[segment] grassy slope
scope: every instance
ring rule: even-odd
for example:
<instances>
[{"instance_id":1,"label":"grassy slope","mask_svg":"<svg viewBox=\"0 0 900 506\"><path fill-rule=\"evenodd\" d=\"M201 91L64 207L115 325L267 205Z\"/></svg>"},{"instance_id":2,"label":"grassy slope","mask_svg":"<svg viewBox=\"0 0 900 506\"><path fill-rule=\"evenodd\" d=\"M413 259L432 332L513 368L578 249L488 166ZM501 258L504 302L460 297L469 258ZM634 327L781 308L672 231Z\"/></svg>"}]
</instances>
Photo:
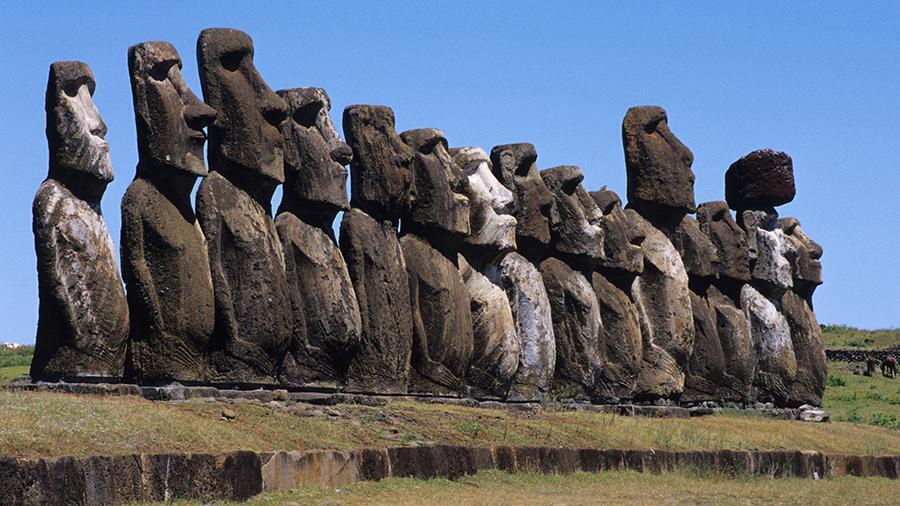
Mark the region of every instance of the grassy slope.
<instances>
[{"instance_id":1,"label":"grassy slope","mask_svg":"<svg viewBox=\"0 0 900 506\"><path fill-rule=\"evenodd\" d=\"M534 504L538 505L573 504L861 504L889 504L896 499L896 482L880 478L856 478L850 477L818 481L793 478L773 480L762 477L728 478L714 475L708 476L690 473L643 474L632 472L598 473L576 473L564 476L529 474L512 475L498 471L489 471L452 481L441 479L423 481L410 478L384 480L379 482L363 482L337 490L324 487L304 487L288 493L264 494L251 500L250 504L260 505L279 504L337 504L354 505L385 504Z\"/></svg>"},{"instance_id":2,"label":"grassy slope","mask_svg":"<svg viewBox=\"0 0 900 506\"><path fill-rule=\"evenodd\" d=\"M4 384L24 374L28 373L34 349L33 346L24 346L16 349L12 349L0 348L0 385Z\"/></svg>"},{"instance_id":3,"label":"grassy slope","mask_svg":"<svg viewBox=\"0 0 900 506\"><path fill-rule=\"evenodd\" d=\"M754 415L730 414L691 419L656 419L584 413L547 411L535 414L398 401L383 407L339 405L340 417L323 413L308 417L284 412L267 405L250 404L228 405L238 414L234 421L221 420L222 405L200 402L166 404L129 397L104 397L0 392L0 416L5 428L0 433L0 452L24 456L119 454L142 452L197 451L215 453L239 449L262 450L285 449L383 447L420 442L477 445L521 445L680 449L799 449L876 454L900 453L900 431L867 425L846 423L817 424L775 420Z\"/></svg>"},{"instance_id":4,"label":"grassy slope","mask_svg":"<svg viewBox=\"0 0 900 506\"><path fill-rule=\"evenodd\" d=\"M874 424L900 429L900 379L889 379L881 375L879 370L871 377L852 374L847 363L829 362L829 378L822 407L837 420Z\"/></svg>"},{"instance_id":5,"label":"grassy slope","mask_svg":"<svg viewBox=\"0 0 900 506\"><path fill-rule=\"evenodd\" d=\"M900 329L891 329L869 330L860 329L844 325L822 325L822 332L823 340L826 348L852 348L879 349L897 345L900 345Z\"/></svg>"}]
</instances>

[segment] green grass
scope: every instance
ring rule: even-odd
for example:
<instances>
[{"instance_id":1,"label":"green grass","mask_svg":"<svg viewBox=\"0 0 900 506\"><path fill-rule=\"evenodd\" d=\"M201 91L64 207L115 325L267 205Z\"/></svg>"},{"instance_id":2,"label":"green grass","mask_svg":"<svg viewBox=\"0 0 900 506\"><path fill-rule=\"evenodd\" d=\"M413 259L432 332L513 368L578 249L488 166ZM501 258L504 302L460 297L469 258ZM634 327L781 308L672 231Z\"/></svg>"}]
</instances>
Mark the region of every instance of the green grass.
<instances>
[{"instance_id":1,"label":"green grass","mask_svg":"<svg viewBox=\"0 0 900 506\"><path fill-rule=\"evenodd\" d=\"M840 362L829 362L829 376L822 407L832 415L833 420L877 425L900 430L900 379L885 378L878 370L874 376L853 375L848 364Z\"/></svg>"},{"instance_id":2,"label":"green grass","mask_svg":"<svg viewBox=\"0 0 900 506\"><path fill-rule=\"evenodd\" d=\"M0 385L6 384L10 381L28 373L34 350L34 346L24 346L14 349L9 349L0 347Z\"/></svg>"},{"instance_id":3,"label":"green grass","mask_svg":"<svg viewBox=\"0 0 900 506\"><path fill-rule=\"evenodd\" d=\"M499 471L487 471L453 481L444 479L420 480L409 478L392 478L376 482L362 482L338 489L323 487L303 487L291 492L262 494L250 500L251 505L303 504L386 505L425 504L504 505L527 504L541 505L634 504L889 504L896 501L896 482L882 478L863 478L847 477L825 480L790 478L772 480L765 477L727 477L686 472L667 473L656 475L631 472L576 473L568 475L548 475L524 473L514 475Z\"/></svg>"},{"instance_id":4,"label":"green grass","mask_svg":"<svg viewBox=\"0 0 900 506\"><path fill-rule=\"evenodd\" d=\"M821 325L823 341L826 348L842 348L879 349L897 345L900 345L900 329L890 329L866 330L839 324L837 325Z\"/></svg>"},{"instance_id":5,"label":"green grass","mask_svg":"<svg viewBox=\"0 0 900 506\"><path fill-rule=\"evenodd\" d=\"M29 372L29 365L20 366L0 367L0 385L5 384Z\"/></svg>"}]
</instances>

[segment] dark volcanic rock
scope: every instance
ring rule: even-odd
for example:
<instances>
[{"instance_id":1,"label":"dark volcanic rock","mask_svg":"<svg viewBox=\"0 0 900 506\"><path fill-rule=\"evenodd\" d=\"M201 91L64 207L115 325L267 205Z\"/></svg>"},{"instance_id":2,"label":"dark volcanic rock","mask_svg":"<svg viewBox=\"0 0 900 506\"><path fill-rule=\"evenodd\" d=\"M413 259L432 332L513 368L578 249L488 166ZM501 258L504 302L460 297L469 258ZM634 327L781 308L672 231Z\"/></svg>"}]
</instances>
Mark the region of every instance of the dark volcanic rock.
<instances>
[{"instance_id":1,"label":"dark volcanic rock","mask_svg":"<svg viewBox=\"0 0 900 506\"><path fill-rule=\"evenodd\" d=\"M412 365L414 370L412 390L436 393L461 393L474 353L473 325L468 294L457 264L460 245L469 232L469 202L463 193L467 191L468 180L450 156L444 135L437 129L421 129L404 132L401 137L415 152L414 177L417 196L408 218L403 221L404 235L400 240L410 280L410 291L414 330Z\"/></svg>"},{"instance_id":2,"label":"dark volcanic rock","mask_svg":"<svg viewBox=\"0 0 900 506\"><path fill-rule=\"evenodd\" d=\"M627 195L630 206L645 206L660 207L687 212L693 212L695 208L693 184L695 177L691 169L693 158L691 151L668 129L666 112L660 107L654 106L631 107L626 114L622 126L622 131L627 173Z\"/></svg>"},{"instance_id":3,"label":"dark volcanic rock","mask_svg":"<svg viewBox=\"0 0 900 506\"><path fill-rule=\"evenodd\" d=\"M792 259L793 277L793 289L806 300L812 308L812 296L815 289L823 283L821 259L823 252L822 247L814 241L804 232L796 218L784 218L779 220L783 233L796 252L796 256Z\"/></svg>"},{"instance_id":4,"label":"dark volcanic rock","mask_svg":"<svg viewBox=\"0 0 900 506\"><path fill-rule=\"evenodd\" d=\"M786 153L766 149L751 152L732 164L725 173L725 186L726 200L732 209L738 210L774 207L791 202L794 198L796 193L793 173L792 160Z\"/></svg>"},{"instance_id":5,"label":"dark volcanic rock","mask_svg":"<svg viewBox=\"0 0 900 506\"><path fill-rule=\"evenodd\" d=\"M706 234L702 232L699 223L690 215L685 215L676 229L673 244L680 253L686 271L691 279L696 278L703 278L707 280L711 280L716 277L719 271L719 256L715 246Z\"/></svg>"},{"instance_id":6,"label":"dark volcanic rock","mask_svg":"<svg viewBox=\"0 0 900 506\"><path fill-rule=\"evenodd\" d=\"M289 353L284 362L280 376L281 382L297 385L322 382L333 384L342 381L359 344L362 323L354 290L343 256L333 238L332 223L338 211L349 209L345 186L347 173L344 167L351 159L351 150L340 138L329 117L330 101L325 91L317 88L299 88L278 91L288 105L288 120L283 123L285 163L285 182L283 198L275 223L284 249L286 273L290 289L293 314L293 336Z\"/></svg>"},{"instance_id":7,"label":"dark volcanic rock","mask_svg":"<svg viewBox=\"0 0 900 506\"><path fill-rule=\"evenodd\" d=\"M719 388L723 383L726 359L721 345L716 316L705 299L691 290L690 294L695 333L694 342L686 371L684 391L681 400L690 401L716 400L720 398Z\"/></svg>"},{"instance_id":8,"label":"dark volcanic rock","mask_svg":"<svg viewBox=\"0 0 900 506\"><path fill-rule=\"evenodd\" d=\"M600 267L637 274L643 271L643 254L639 245L643 239L631 225L623 210L619 196L614 192L604 189L589 193L604 216L601 222L604 243L603 248L604 254L599 263Z\"/></svg>"},{"instance_id":9,"label":"dark volcanic rock","mask_svg":"<svg viewBox=\"0 0 900 506\"><path fill-rule=\"evenodd\" d=\"M377 220L388 220L394 222L406 215L415 197L412 167L414 153L400 138L395 129L394 113L388 106L354 105L346 108L343 114L343 128L346 140L352 149L353 157L351 164L351 204L353 208L362 210Z\"/></svg>"},{"instance_id":10,"label":"dark volcanic rock","mask_svg":"<svg viewBox=\"0 0 900 506\"><path fill-rule=\"evenodd\" d=\"M750 282L748 247L746 235L744 231L733 219L726 203L722 201L701 203L697 211L697 219L701 229L708 237L715 247L718 257L718 269L719 277L741 282Z\"/></svg>"},{"instance_id":11,"label":"dark volcanic rock","mask_svg":"<svg viewBox=\"0 0 900 506\"><path fill-rule=\"evenodd\" d=\"M196 179L208 175L204 165L203 149L206 137L202 130L216 118L216 112L197 98L187 86L181 73L181 59L173 46L165 42L146 42L129 48L129 65L138 139L139 160L136 179L129 185L122 202L122 270L127 289L131 323L128 374L140 382L175 380L183 382L203 382L205 373L205 355L215 323L214 298L206 241L191 205L191 193Z\"/></svg>"},{"instance_id":12,"label":"dark volcanic rock","mask_svg":"<svg viewBox=\"0 0 900 506\"><path fill-rule=\"evenodd\" d=\"M46 96L47 132L50 160L48 176L39 189L33 203L33 228L38 271L39 312L35 354L31 367L31 376L34 380L77 379L119 379L123 373L128 333L128 308L115 257L113 245L101 213L100 201L107 186L113 179L108 144L104 137L107 130L92 100L95 84L91 69L82 62L57 62L51 65Z\"/></svg>"},{"instance_id":13,"label":"dark volcanic rock","mask_svg":"<svg viewBox=\"0 0 900 506\"><path fill-rule=\"evenodd\" d=\"M599 305L606 351L606 362L603 373L601 392L604 397L611 398L628 399L633 396L642 361L642 341L638 310L626 291L610 281L599 272L594 272L592 276L592 285Z\"/></svg>"},{"instance_id":14,"label":"dark volcanic rock","mask_svg":"<svg viewBox=\"0 0 900 506\"><path fill-rule=\"evenodd\" d=\"M796 372L789 396L788 403L795 406L805 404L820 406L824 392L827 373L826 357L821 334L821 329L812 309L800 295L793 291L787 291L782 299L782 310L790 327L791 339L797 366Z\"/></svg>"},{"instance_id":15,"label":"dark volcanic rock","mask_svg":"<svg viewBox=\"0 0 900 506\"><path fill-rule=\"evenodd\" d=\"M740 402L750 401L751 389L755 374L757 358L746 315L739 305L712 285L707 292L707 300L714 319L723 355L725 359L725 367L719 389L720 398L725 401Z\"/></svg>"},{"instance_id":16,"label":"dark volcanic rock","mask_svg":"<svg viewBox=\"0 0 900 506\"><path fill-rule=\"evenodd\" d=\"M551 224L552 242L553 253L570 265L581 270L592 271L603 254L603 240L600 222L602 215L593 200L589 198L583 199L577 194L584 176L577 166L560 166L541 171L541 177L555 198L556 208L559 218ZM586 208L584 204L590 204L593 208Z\"/></svg>"},{"instance_id":17,"label":"dark volcanic rock","mask_svg":"<svg viewBox=\"0 0 900 506\"><path fill-rule=\"evenodd\" d=\"M349 390L390 393L406 393L409 380L413 327L408 278L402 250L393 226L387 221L380 223L360 210L354 209L344 214L340 230L340 246L356 296L361 318L361 335L359 349L349 366L347 382Z\"/></svg>"},{"instance_id":18,"label":"dark volcanic rock","mask_svg":"<svg viewBox=\"0 0 900 506\"><path fill-rule=\"evenodd\" d=\"M283 252L271 214L270 201L276 186L284 181L282 138L279 127L286 116L286 105L267 85L253 65L253 47L251 39L245 33L228 29L207 29L200 33L197 48L201 82L205 101L217 110L218 118L209 128L209 159L211 174L201 184L197 194L197 214L207 240L216 304L216 324L210 351L210 379L214 382L255 384L276 382L275 376L291 340L291 317L290 294L285 273Z\"/></svg>"},{"instance_id":19,"label":"dark volcanic rock","mask_svg":"<svg viewBox=\"0 0 900 506\"><path fill-rule=\"evenodd\" d=\"M554 198L541 177L536 164L537 155L534 145L527 143L496 145L491 151L492 170L499 181L515 194L515 210L513 214L517 220L516 237L518 251L534 263L538 263L545 257L550 243L551 235L550 230L551 222L557 220Z\"/></svg>"}]
</instances>

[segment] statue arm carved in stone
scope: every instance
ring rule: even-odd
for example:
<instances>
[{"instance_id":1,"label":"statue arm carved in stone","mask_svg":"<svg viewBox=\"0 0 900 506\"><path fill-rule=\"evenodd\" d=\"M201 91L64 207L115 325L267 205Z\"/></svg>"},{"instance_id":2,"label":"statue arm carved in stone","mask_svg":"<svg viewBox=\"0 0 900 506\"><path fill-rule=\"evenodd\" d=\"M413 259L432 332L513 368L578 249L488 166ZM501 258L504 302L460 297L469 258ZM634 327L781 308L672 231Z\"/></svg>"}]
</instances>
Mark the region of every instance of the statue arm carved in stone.
<instances>
[{"instance_id":1,"label":"statue arm carved in stone","mask_svg":"<svg viewBox=\"0 0 900 506\"><path fill-rule=\"evenodd\" d=\"M124 270L134 276L136 283L130 284L128 288L139 292L134 299L141 302L146 325L150 335L157 334L165 329L158 295L153 277L147 264L144 251L146 223L139 209L135 209L134 206L123 206L122 219L122 249L133 253L126 255L121 255L122 261L128 266Z\"/></svg>"},{"instance_id":2,"label":"statue arm carved in stone","mask_svg":"<svg viewBox=\"0 0 900 506\"><path fill-rule=\"evenodd\" d=\"M207 203L206 199L215 200L211 195L198 196L197 203L197 216L207 240L207 244L211 278L215 287L214 293L216 320L216 325L222 325L223 328L217 329L218 338L227 343L231 343L238 334L238 326L235 316L234 305L229 280L223 262L223 243L228 235L234 240L233 234L228 229L227 225L218 213L205 212L204 207L216 208L217 204L213 202Z\"/></svg>"},{"instance_id":3,"label":"statue arm carved in stone","mask_svg":"<svg viewBox=\"0 0 900 506\"><path fill-rule=\"evenodd\" d=\"M75 336L75 342L79 341L78 336L79 328L76 314L74 310L76 301L71 297L67 288L67 284L61 273L69 271L58 267L65 260L60 257L60 235L58 229L52 226L48 227L36 223L35 232L37 240L35 241L38 261L38 271L46 276L47 286L51 289L50 294L57 302L56 307L64 309L65 314L64 321L59 322L61 335L70 336Z\"/></svg>"},{"instance_id":4,"label":"statue arm carved in stone","mask_svg":"<svg viewBox=\"0 0 900 506\"><path fill-rule=\"evenodd\" d=\"M462 380L454 375L447 367L431 358L428 348L428 335L420 315L419 296L419 282L415 274L408 270L409 276L410 302L413 316L413 336L412 361L418 373L428 379L449 389L458 390L463 388Z\"/></svg>"}]
</instances>

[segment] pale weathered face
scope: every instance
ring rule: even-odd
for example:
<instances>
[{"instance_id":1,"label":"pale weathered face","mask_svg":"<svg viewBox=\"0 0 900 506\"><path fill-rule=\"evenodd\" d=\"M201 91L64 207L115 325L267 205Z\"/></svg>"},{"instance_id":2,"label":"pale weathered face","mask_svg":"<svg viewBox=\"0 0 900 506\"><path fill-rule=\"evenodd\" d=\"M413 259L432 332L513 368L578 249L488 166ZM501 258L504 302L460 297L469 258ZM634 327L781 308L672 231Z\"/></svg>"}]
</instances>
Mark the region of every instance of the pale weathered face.
<instances>
[{"instance_id":1,"label":"pale weathered face","mask_svg":"<svg viewBox=\"0 0 900 506\"><path fill-rule=\"evenodd\" d=\"M92 99L95 84L92 73L85 63L77 62L58 62L51 65L50 80L48 85L47 102L48 125L47 130L51 153L51 164L58 169L85 174L105 183L110 182L114 179L109 155L109 145L105 138L107 129Z\"/></svg>"},{"instance_id":2,"label":"pale weathered face","mask_svg":"<svg viewBox=\"0 0 900 506\"><path fill-rule=\"evenodd\" d=\"M788 289L793 286L793 272L791 260L796 254L796 250L791 242L787 239L778 222L777 214L771 211L759 210L743 211L743 225L747 233L751 260L753 264L751 275L753 279L767 283L777 288ZM756 240L749 239L752 234Z\"/></svg>"},{"instance_id":3,"label":"pale weathered face","mask_svg":"<svg viewBox=\"0 0 900 506\"><path fill-rule=\"evenodd\" d=\"M174 47L166 42L147 42L130 47L129 52L129 66L137 126L139 153L142 163L155 167L166 166L200 177L207 175L204 162L203 149L206 139L203 129L215 120L216 112L197 98L187 85L181 72L181 59Z\"/></svg>"},{"instance_id":4,"label":"pale weathered face","mask_svg":"<svg viewBox=\"0 0 900 506\"><path fill-rule=\"evenodd\" d=\"M490 159L485 151L477 147L464 147L451 150L454 160L463 171L468 179L468 188L466 194L470 203L470 234L465 243L478 247L482 247L499 252L516 250L515 236L517 220L511 215L514 199L512 192L500 183L493 174Z\"/></svg>"}]
</instances>

